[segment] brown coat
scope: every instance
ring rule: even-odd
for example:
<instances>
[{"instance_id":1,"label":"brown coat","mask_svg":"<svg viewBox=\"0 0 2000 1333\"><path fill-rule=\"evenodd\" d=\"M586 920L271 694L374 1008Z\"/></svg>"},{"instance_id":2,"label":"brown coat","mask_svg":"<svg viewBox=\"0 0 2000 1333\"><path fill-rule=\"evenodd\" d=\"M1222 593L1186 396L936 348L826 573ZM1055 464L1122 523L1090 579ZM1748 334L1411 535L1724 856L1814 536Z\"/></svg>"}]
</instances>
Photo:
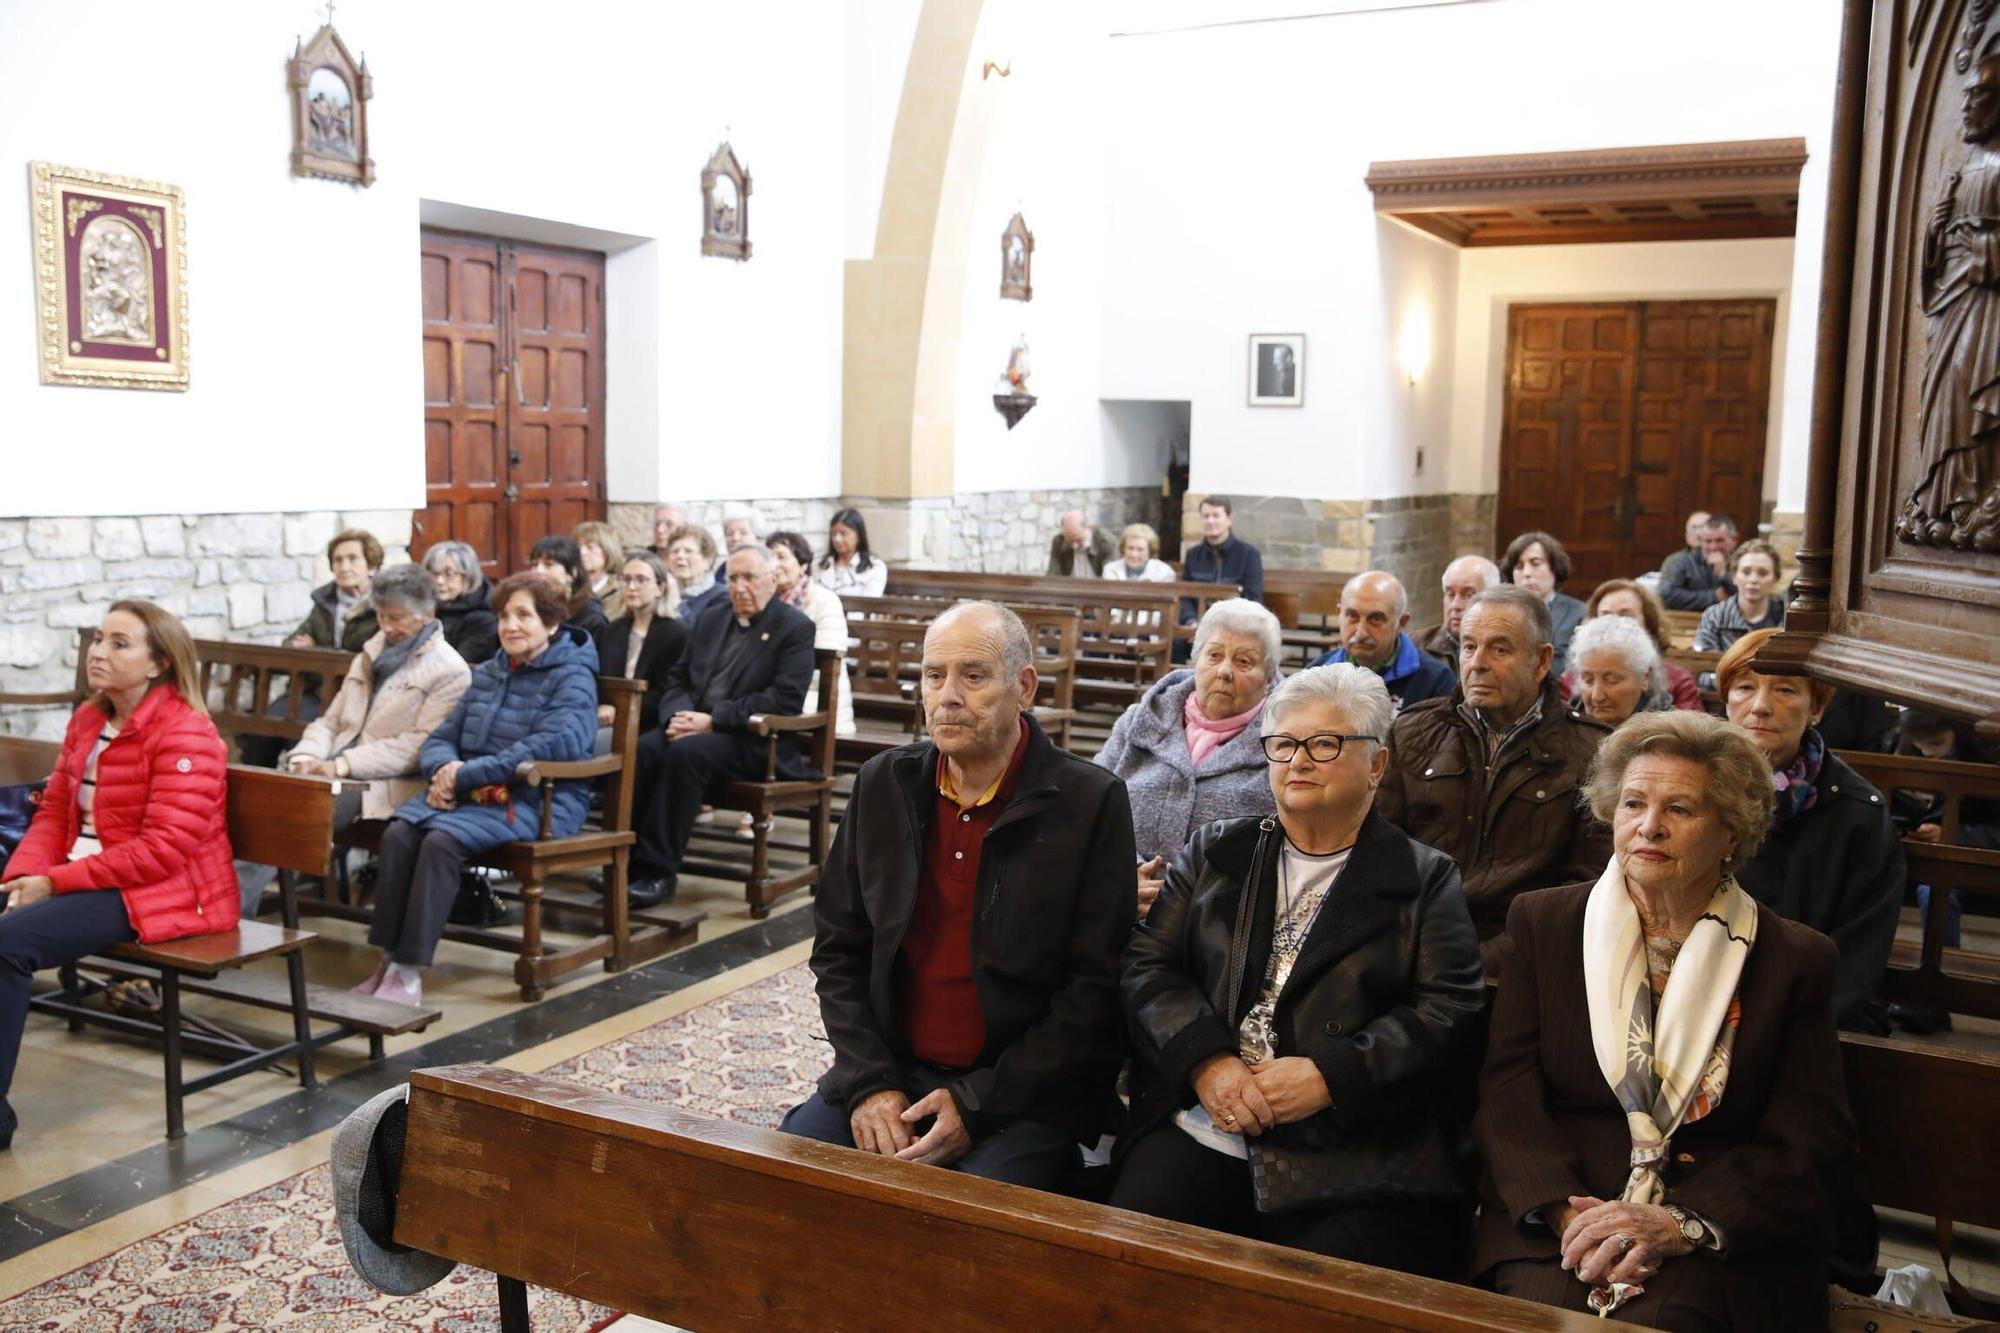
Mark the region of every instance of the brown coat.
<instances>
[{"instance_id":1,"label":"brown coat","mask_svg":"<svg viewBox=\"0 0 2000 1333\"><path fill-rule=\"evenodd\" d=\"M1739 980L1741 1019L1724 1096L1716 1110L1674 1135L1666 1198L1715 1224L1728 1246L1721 1256L1698 1254L1668 1263L1717 1265L1698 1286L1729 1309L1716 1312L1730 1328L1824 1327L1826 1315L1824 1272L1832 1211L1857 1152L1831 1004L1837 953L1827 938L1758 906L1756 941ZM1629 1136L1623 1113L1599 1069L1592 1046L1582 960L1583 917L1592 882L1519 897L1509 913L1510 962L1495 1001L1474 1132L1485 1161L1475 1273L1527 1259L1499 1275L1502 1288L1566 1299L1576 1280L1554 1270L1557 1236L1527 1215L1558 1210L1570 1195L1617 1198L1628 1175ZM1634 1307L1629 1318L1651 1324L1645 1310Z\"/></svg>"},{"instance_id":2,"label":"brown coat","mask_svg":"<svg viewBox=\"0 0 2000 1333\"><path fill-rule=\"evenodd\" d=\"M346 757L353 777L370 782L362 800L361 819L389 819L402 802L425 791L426 784L418 769L418 755L425 741L450 715L469 684L471 671L445 638L441 625L375 696L373 664L387 643L380 631L366 641L353 658L346 677L325 712L310 724L290 753L322 760L338 755Z\"/></svg>"},{"instance_id":3,"label":"brown coat","mask_svg":"<svg viewBox=\"0 0 2000 1333\"><path fill-rule=\"evenodd\" d=\"M1427 654L1451 667L1455 674L1458 670L1458 645L1456 639L1442 623L1424 630L1415 637L1419 647Z\"/></svg>"},{"instance_id":4,"label":"brown coat","mask_svg":"<svg viewBox=\"0 0 2000 1333\"><path fill-rule=\"evenodd\" d=\"M1378 794L1376 810L1407 834L1453 857L1461 869L1466 899L1483 942L1500 936L1510 900L1520 892L1599 877L1611 854L1610 831L1579 805L1580 789L1598 745L1610 731L1599 722L1567 713L1552 679L1544 684L1541 718L1533 728L1507 746L1490 775L1483 760L1483 741L1474 725L1459 713L1463 690L1411 706L1397 717L1390 731L1390 765ZM1498 974L1493 947L1486 947L1489 971Z\"/></svg>"}]
</instances>

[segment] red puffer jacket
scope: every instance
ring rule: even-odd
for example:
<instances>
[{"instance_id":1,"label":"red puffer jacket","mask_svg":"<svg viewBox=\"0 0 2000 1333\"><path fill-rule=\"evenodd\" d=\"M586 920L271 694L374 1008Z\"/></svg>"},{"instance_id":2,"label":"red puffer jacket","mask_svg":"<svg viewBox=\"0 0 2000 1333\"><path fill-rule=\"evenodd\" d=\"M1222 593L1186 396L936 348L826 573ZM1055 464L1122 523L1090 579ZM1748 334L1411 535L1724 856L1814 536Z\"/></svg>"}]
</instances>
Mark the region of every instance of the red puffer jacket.
<instances>
[{"instance_id":1,"label":"red puffer jacket","mask_svg":"<svg viewBox=\"0 0 2000 1333\"><path fill-rule=\"evenodd\" d=\"M93 703L79 708L70 723L61 755L32 824L0 879L43 874L52 879L56 893L117 887L140 942L149 943L226 930L238 924L240 899L226 824L226 749L212 721L171 688L153 688L99 758L93 817L103 852L72 862L67 860L79 826L77 795L89 754L106 718Z\"/></svg>"}]
</instances>

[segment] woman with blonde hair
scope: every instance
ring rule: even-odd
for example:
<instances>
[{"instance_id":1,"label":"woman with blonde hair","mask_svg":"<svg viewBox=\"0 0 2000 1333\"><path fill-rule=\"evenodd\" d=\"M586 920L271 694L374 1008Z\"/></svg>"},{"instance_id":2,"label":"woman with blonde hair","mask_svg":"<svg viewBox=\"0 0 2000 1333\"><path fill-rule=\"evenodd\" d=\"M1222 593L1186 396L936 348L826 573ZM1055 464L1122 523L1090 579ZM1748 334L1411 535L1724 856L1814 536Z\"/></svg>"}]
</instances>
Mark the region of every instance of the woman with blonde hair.
<instances>
[{"instance_id":1,"label":"woman with blonde hair","mask_svg":"<svg viewBox=\"0 0 2000 1333\"><path fill-rule=\"evenodd\" d=\"M598 599L606 617L615 619L626 605L621 595L619 579L625 560L624 548L612 527L604 522L586 521L575 525L571 535L578 547L585 581L590 591Z\"/></svg>"},{"instance_id":2,"label":"woman with blonde hair","mask_svg":"<svg viewBox=\"0 0 2000 1333\"><path fill-rule=\"evenodd\" d=\"M239 919L239 893L226 824L226 748L200 697L193 640L178 619L152 602L113 602L86 653L86 678L94 694L75 711L34 821L0 877L6 905L0 917L0 1150L10 1146L18 1120L6 1098L17 1062L33 974L134 939L147 944L233 929Z\"/></svg>"},{"instance_id":3,"label":"woman with blonde hair","mask_svg":"<svg viewBox=\"0 0 2000 1333\"><path fill-rule=\"evenodd\" d=\"M1172 582L1176 576L1171 566L1158 558L1160 540L1157 532L1146 523L1134 523L1125 527L1120 535L1119 558L1105 564L1102 577L1116 581L1145 581Z\"/></svg>"}]
</instances>

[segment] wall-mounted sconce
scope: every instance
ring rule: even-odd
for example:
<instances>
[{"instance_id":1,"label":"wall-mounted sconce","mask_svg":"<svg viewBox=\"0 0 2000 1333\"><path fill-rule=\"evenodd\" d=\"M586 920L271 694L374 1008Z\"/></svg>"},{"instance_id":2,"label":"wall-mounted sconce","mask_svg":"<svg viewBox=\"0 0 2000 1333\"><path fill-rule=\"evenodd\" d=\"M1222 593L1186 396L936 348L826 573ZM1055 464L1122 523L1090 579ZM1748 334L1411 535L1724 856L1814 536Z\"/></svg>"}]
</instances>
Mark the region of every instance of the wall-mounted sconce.
<instances>
[{"instance_id":1,"label":"wall-mounted sconce","mask_svg":"<svg viewBox=\"0 0 2000 1333\"><path fill-rule=\"evenodd\" d=\"M1004 79L1011 76L1011 56L1004 65L989 59L984 61L982 69L982 82L996 74Z\"/></svg>"},{"instance_id":2,"label":"wall-mounted sconce","mask_svg":"<svg viewBox=\"0 0 2000 1333\"><path fill-rule=\"evenodd\" d=\"M1398 346L1399 360L1411 386L1416 385L1427 369L1431 354L1431 323L1427 308L1420 303L1412 307L1406 316Z\"/></svg>"}]
</instances>

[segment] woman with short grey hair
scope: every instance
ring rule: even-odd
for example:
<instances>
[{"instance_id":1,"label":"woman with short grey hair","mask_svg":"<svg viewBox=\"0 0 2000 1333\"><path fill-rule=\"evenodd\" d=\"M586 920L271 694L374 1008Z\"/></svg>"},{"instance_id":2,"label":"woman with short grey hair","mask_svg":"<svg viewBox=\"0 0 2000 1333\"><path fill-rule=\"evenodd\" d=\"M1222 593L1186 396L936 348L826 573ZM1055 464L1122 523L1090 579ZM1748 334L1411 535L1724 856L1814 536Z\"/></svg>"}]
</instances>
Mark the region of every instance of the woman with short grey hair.
<instances>
[{"instance_id":1,"label":"woman with short grey hair","mask_svg":"<svg viewBox=\"0 0 2000 1333\"><path fill-rule=\"evenodd\" d=\"M491 591L474 548L461 541L444 541L430 545L422 557L422 567L430 574L437 594L437 617L446 640L469 666L488 660L499 650L497 617L490 604Z\"/></svg>"},{"instance_id":2,"label":"woman with short grey hair","mask_svg":"<svg viewBox=\"0 0 2000 1333\"><path fill-rule=\"evenodd\" d=\"M1389 758L1384 742L1394 705L1379 675L1342 662L1304 671L1286 681L1266 706L1259 741L1274 815L1223 820L1202 828L1176 853L1153 910L1134 932L1123 956L1120 987L1135 1046L1129 1126L1119 1139L1112 1205L1353 1261L1438 1277L1458 1277L1470 1233L1471 1205L1457 1178L1439 1097L1470 1060L1486 985L1477 940L1454 861L1400 832L1372 809Z\"/></svg>"},{"instance_id":3,"label":"woman with short grey hair","mask_svg":"<svg viewBox=\"0 0 2000 1333\"><path fill-rule=\"evenodd\" d=\"M1143 917L1158 894L1164 865L1194 831L1215 820L1270 812L1270 792L1254 723L1278 671L1280 629L1275 616L1256 602L1234 598L1213 603L1196 629L1192 667L1169 672L1121 716L1094 762L1124 779L1132 807L1138 865L1136 873L1139 914Z\"/></svg>"},{"instance_id":4,"label":"woman with short grey hair","mask_svg":"<svg viewBox=\"0 0 2000 1333\"><path fill-rule=\"evenodd\" d=\"M1571 697L1571 710L1615 728L1637 713L1667 710L1674 707L1659 652L1642 622L1606 614L1586 621L1573 634L1569 655L1569 669L1564 678Z\"/></svg>"}]
</instances>

